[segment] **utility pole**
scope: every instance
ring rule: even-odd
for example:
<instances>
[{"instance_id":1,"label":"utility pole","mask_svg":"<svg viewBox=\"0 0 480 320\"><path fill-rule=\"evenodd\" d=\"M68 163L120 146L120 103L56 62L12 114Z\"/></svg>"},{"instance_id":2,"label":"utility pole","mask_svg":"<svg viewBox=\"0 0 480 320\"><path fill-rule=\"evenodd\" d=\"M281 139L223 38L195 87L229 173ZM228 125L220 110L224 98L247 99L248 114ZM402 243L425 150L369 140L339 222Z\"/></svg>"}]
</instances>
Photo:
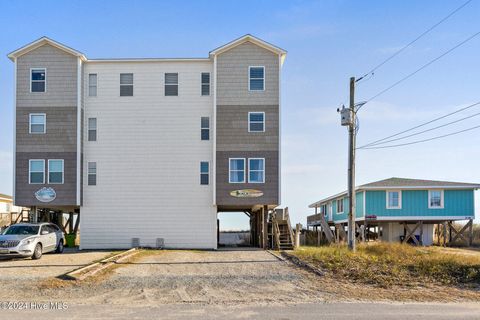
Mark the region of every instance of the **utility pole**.
<instances>
[{"instance_id":1,"label":"utility pole","mask_svg":"<svg viewBox=\"0 0 480 320\"><path fill-rule=\"evenodd\" d=\"M349 111L350 115L349 128L349 145L348 168L348 192L349 204L348 227L348 248L352 251L356 250L355 240L356 240L355 233L356 235L355 214L355 156L356 134L356 124L355 101L354 94L355 96L355 77L350 77L350 96Z\"/></svg>"}]
</instances>

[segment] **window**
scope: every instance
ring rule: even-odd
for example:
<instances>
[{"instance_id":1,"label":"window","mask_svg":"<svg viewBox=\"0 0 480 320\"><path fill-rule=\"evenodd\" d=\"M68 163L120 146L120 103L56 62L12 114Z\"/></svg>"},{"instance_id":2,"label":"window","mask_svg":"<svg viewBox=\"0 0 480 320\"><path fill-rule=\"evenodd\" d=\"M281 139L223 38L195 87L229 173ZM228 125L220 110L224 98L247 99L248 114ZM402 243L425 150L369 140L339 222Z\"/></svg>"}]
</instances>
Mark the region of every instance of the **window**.
<instances>
[{"instance_id":1,"label":"window","mask_svg":"<svg viewBox=\"0 0 480 320\"><path fill-rule=\"evenodd\" d=\"M244 183L245 181L245 159L243 158L233 158L229 159L229 182L232 183Z\"/></svg>"},{"instance_id":2,"label":"window","mask_svg":"<svg viewBox=\"0 0 480 320\"><path fill-rule=\"evenodd\" d=\"M33 133L37 134L42 134L46 133L46 114L42 113L36 113L34 114L30 114L29 117L29 133L33 134Z\"/></svg>"},{"instance_id":3,"label":"window","mask_svg":"<svg viewBox=\"0 0 480 320\"><path fill-rule=\"evenodd\" d=\"M208 185L209 183L209 162L200 162L200 184L203 185Z\"/></svg>"},{"instance_id":4,"label":"window","mask_svg":"<svg viewBox=\"0 0 480 320\"><path fill-rule=\"evenodd\" d=\"M249 112L248 115L248 131L251 132L264 132L265 130L265 113L263 112Z\"/></svg>"},{"instance_id":5,"label":"window","mask_svg":"<svg viewBox=\"0 0 480 320\"><path fill-rule=\"evenodd\" d=\"M344 206L343 197L342 199L338 199L337 202L337 213L343 213L344 211Z\"/></svg>"},{"instance_id":6,"label":"window","mask_svg":"<svg viewBox=\"0 0 480 320\"><path fill-rule=\"evenodd\" d=\"M201 95L204 96L209 96L210 94L210 73L201 73Z\"/></svg>"},{"instance_id":7,"label":"window","mask_svg":"<svg viewBox=\"0 0 480 320\"><path fill-rule=\"evenodd\" d=\"M96 141L97 139L97 119L95 118L88 118L88 141Z\"/></svg>"},{"instance_id":8,"label":"window","mask_svg":"<svg viewBox=\"0 0 480 320\"><path fill-rule=\"evenodd\" d=\"M64 160L60 159L56 160L49 159L51 160L48 160L48 183L53 184L63 184L64 182Z\"/></svg>"},{"instance_id":9,"label":"window","mask_svg":"<svg viewBox=\"0 0 480 320\"><path fill-rule=\"evenodd\" d=\"M264 91L264 86L265 74L264 69L266 69L262 66L250 66L249 69L249 91Z\"/></svg>"},{"instance_id":10,"label":"window","mask_svg":"<svg viewBox=\"0 0 480 320\"><path fill-rule=\"evenodd\" d=\"M397 191L387 190L386 195L387 193L387 199L386 208L389 209L401 209L402 202L401 197L401 191Z\"/></svg>"},{"instance_id":11,"label":"window","mask_svg":"<svg viewBox=\"0 0 480 320\"><path fill-rule=\"evenodd\" d=\"M96 185L96 162L88 162L88 185Z\"/></svg>"},{"instance_id":12,"label":"window","mask_svg":"<svg viewBox=\"0 0 480 320\"><path fill-rule=\"evenodd\" d=\"M121 73L120 76L120 96L133 96L133 73Z\"/></svg>"},{"instance_id":13,"label":"window","mask_svg":"<svg viewBox=\"0 0 480 320\"><path fill-rule=\"evenodd\" d=\"M46 92L46 69L44 68L33 68L35 69L31 69L31 92Z\"/></svg>"},{"instance_id":14,"label":"window","mask_svg":"<svg viewBox=\"0 0 480 320\"><path fill-rule=\"evenodd\" d=\"M178 73L165 73L165 96L178 96Z\"/></svg>"},{"instance_id":15,"label":"window","mask_svg":"<svg viewBox=\"0 0 480 320\"><path fill-rule=\"evenodd\" d=\"M88 77L89 84L88 82L89 88L89 93L88 91L89 96L94 97L98 96L97 95L97 74L89 74L89 79ZM132 80L132 85L133 83L133 78Z\"/></svg>"},{"instance_id":16,"label":"window","mask_svg":"<svg viewBox=\"0 0 480 320\"><path fill-rule=\"evenodd\" d=\"M201 117L201 140L209 140L209 126L210 120L209 122L209 117Z\"/></svg>"},{"instance_id":17,"label":"window","mask_svg":"<svg viewBox=\"0 0 480 320\"><path fill-rule=\"evenodd\" d=\"M443 190L430 190L428 194L428 196L429 206L428 204L429 209L440 209L444 208L444 194Z\"/></svg>"},{"instance_id":18,"label":"window","mask_svg":"<svg viewBox=\"0 0 480 320\"><path fill-rule=\"evenodd\" d=\"M323 204L320 208L320 213L324 215L325 216L327 216L327 204Z\"/></svg>"},{"instance_id":19,"label":"window","mask_svg":"<svg viewBox=\"0 0 480 320\"><path fill-rule=\"evenodd\" d=\"M265 181L265 175L264 177L265 169L265 165L264 167L265 160L262 158L250 158L249 161L249 183L264 183Z\"/></svg>"},{"instance_id":20,"label":"window","mask_svg":"<svg viewBox=\"0 0 480 320\"><path fill-rule=\"evenodd\" d=\"M29 160L29 183L32 184L41 184L45 183L45 176L44 178L45 170L45 161L43 160Z\"/></svg>"}]
</instances>

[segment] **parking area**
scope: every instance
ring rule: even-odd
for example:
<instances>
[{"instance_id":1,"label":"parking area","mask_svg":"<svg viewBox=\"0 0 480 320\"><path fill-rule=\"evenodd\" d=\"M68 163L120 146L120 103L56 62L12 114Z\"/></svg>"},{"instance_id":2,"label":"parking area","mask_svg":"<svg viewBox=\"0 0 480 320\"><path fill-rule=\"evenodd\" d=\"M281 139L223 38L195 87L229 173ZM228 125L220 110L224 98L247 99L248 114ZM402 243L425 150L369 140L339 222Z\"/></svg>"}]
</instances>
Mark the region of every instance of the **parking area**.
<instances>
[{"instance_id":1,"label":"parking area","mask_svg":"<svg viewBox=\"0 0 480 320\"><path fill-rule=\"evenodd\" d=\"M20 281L26 281L47 279L56 277L73 270L89 264L94 261L104 258L112 254L112 251L80 251L76 249L65 248L64 253L60 254L51 253L45 254L38 260L33 260L29 258L25 259L0 259L0 283L13 280Z\"/></svg>"}]
</instances>

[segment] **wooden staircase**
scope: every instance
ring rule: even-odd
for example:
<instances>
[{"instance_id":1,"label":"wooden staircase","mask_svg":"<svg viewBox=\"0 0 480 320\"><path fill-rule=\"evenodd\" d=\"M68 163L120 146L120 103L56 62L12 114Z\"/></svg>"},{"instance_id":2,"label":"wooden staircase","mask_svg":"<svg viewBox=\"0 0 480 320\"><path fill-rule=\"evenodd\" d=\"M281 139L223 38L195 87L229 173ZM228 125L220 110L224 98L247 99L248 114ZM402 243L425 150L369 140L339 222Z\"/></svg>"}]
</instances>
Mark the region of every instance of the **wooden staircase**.
<instances>
[{"instance_id":1,"label":"wooden staircase","mask_svg":"<svg viewBox=\"0 0 480 320\"><path fill-rule=\"evenodd\" d=\"M272 231L270 234L271 238L269 242L273 249L280 250L294 250L294 241L293 230L292 230L288 213L288 208L275 210L271 212L269 224Z\"/></svg>"}]
</instances>

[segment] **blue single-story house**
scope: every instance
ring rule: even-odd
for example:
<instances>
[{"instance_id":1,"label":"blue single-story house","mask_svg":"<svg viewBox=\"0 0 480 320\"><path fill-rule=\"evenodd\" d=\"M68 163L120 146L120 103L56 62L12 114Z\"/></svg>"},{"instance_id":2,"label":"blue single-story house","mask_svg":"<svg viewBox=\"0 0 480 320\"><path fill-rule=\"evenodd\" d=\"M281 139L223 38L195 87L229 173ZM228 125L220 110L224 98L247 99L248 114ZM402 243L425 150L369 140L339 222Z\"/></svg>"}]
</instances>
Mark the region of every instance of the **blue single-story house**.
<instances>
[{"instance_id":1,"label":"blue single-story house","mask_svg":"<svg viewBox=\"0 0 480 320\"><path fill-rule=\"evenodd\" d=\"M394 242L408 240L425 245L433 244L434 224L440 224L444 226L458 220L469 220L470 225L475 217L474 198L474 191L480 188L480 184L399 178L392 178L361 185L356 188L356 219L357 225L362 232L367 226L376 226L379 240ZM320 219L322 214L329 226L335 226L343 231L348 219L349 201L347 192L343 192L310 204L309 208L315 208L315 214L307 217L307 226L318 227L322 225ZM455 235L459 232L455 230Z\"/></svg>"}]
</instances>

